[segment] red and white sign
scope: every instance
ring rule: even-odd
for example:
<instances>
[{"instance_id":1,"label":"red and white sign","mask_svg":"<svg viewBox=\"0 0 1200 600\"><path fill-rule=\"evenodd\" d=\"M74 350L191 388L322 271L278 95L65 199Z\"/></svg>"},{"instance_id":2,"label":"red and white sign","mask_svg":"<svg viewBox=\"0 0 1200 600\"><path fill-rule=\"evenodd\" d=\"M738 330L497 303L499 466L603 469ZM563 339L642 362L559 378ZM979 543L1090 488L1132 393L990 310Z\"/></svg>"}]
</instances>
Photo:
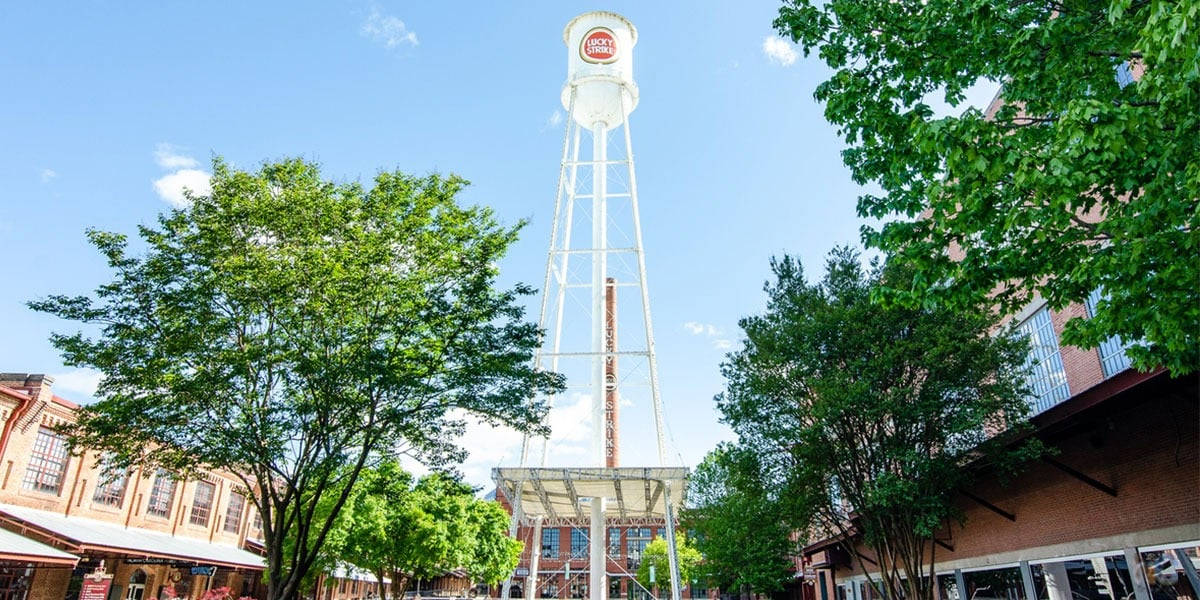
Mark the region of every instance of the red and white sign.
<instances>
[{"instance_id":1,"label":"red and white sign","mask_svg":"<svg viewBox=\"0 0 1200 600\"><path fill-rule=\"evenodd\" d=\"M82 584L80 590L79 600L106 600L112 583L111 575L103 578L93 578L89 576L83 578Z\"/></svg>"},{"instance_id":2,"label":"red and white sign","mask_svg":"<svg viewBox=\"0 0 1200 600\"><path fill-rule=\"evenodd\" d=\"M587 62L605 64L613 62L617 59L617 47L615 35L610 29L603 27L597 27L590 30L584 35L580 47L580 57Z\"/></svg>"}]
</instances>

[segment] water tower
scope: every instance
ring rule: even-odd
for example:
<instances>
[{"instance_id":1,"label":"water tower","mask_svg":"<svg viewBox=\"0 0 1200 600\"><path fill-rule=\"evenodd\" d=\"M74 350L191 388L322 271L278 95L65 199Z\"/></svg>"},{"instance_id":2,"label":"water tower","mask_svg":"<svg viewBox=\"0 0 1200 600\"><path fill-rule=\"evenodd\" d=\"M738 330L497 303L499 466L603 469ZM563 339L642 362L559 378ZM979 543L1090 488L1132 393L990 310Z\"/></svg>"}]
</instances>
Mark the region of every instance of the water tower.
<instances>
[{"instance_id":1,"label":"water tower","mask_svg":"<svg viewBox=\"0 0 1200 600\"><path fill-rule=\"evenodd\" d=\"M629 119L640 98L633 76L633 53L638 31L626 18L612 12L594 11L573 18L564 29L568 70L560 101L567 114L539 322L548 337L534 358L538 367L566 374L568 386L591 398L592 459L579 466L549 466L550 440L524 440L520 467L494 469L492 478L513 507L512 533L531 532L532 550L524 592L528 600L537 595L542 527L588 526L588 595L593 600L608 598L607 568L624 568L606 552L606 526L662 526L669 550L669 576L673 600L681 598L674 534L675 516L682 500L687 469L668 465L651 317ZM657 462L655 466L619 467L618 406L628 401L629 376L643 374L653 429ZM542 448L535 467L529 455L539 441ZM620 311L621 302L637 305L635 310ZM512 584L511 577L501 590L506 599ZM590 142L590 154L580 150L585 139ZM570 574L572 556L563 570Z\"/></svg>"}]
</instances>

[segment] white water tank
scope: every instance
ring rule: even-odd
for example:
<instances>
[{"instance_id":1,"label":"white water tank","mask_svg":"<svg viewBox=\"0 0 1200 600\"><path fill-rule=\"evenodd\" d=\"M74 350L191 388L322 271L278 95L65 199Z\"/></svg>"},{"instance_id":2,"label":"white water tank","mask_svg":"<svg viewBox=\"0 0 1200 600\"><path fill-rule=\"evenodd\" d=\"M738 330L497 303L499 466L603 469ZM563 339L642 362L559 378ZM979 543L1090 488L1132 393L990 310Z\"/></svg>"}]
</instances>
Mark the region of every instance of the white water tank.
<instances>
[{"instance_id":1,"label":"white water tank","mask_svg":"<svg viewBox=\"0 0 1200 600\"><path fill-rule=\"evenodd\" d=\"M564 108L570 111L573 90L575 95L574 106L571 117L581 126L590 130L597 124L602 123L610 129L620 125L638 103L638 92L633 77L633 48L637 40L637 30L630 21L615 12L593 11L575 17L565 27L563 37L567 47L568 75L561 97ZM624 95L624 110L622 110L622 95Z\"/></svg>"}]
</instances>

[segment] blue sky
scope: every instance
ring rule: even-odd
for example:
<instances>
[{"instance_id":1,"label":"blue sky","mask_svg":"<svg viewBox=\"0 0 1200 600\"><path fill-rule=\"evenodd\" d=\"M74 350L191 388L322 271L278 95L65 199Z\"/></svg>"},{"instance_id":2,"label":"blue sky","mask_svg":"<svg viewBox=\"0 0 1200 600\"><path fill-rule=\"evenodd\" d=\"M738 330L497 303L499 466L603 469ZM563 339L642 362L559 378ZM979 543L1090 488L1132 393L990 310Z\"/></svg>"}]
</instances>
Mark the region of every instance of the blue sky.
<instances>
[{"instance_id":1,"label":"blue sky","mask_svg":"<svg viewBox=\"0 0 1200 600\"><path fill-rule=\"evenodd\" d=\"M769 257L786 252L800 256L812 273L832 246L859 240L854 200L860 191L839 159L842 145L811 93L828 72L816 59L800 56L789 42L770 38L778 2L615 2L431 3L346 0L339 2L237 3L4 3L0 12L0 278L0 316L6 341L0 348L0 370L54 374L60 395L86 402L96 377L65 366L47 341L49 332L73 327L25 309L24 302L48 293L86 293L107 277L104 265L82 236L87 226L130 233L169 206L181 183L199 183L213 154L248 169L263 160L297 155L318 161L329 178L366 180L382 169L461 174L473 182L463 200L493 207L505 222L530 221L502 268L505 281L541 284L562 138L560 91L566 74L561 29L573 16L591 9L612 10L626 15L640 30L634 67L642 98L631 120L663 394L675 457L692 466L727 433L711 402L723 383L717 368L725 351L738 340L737 318L761 310ZM512 464L513 436L474 430L466 475L480 485L497 462ZM967 98L977 105L989 99L994 87ZM565 413L556 420L570 428L575 418Z\"/></svg>"}]
</instances>

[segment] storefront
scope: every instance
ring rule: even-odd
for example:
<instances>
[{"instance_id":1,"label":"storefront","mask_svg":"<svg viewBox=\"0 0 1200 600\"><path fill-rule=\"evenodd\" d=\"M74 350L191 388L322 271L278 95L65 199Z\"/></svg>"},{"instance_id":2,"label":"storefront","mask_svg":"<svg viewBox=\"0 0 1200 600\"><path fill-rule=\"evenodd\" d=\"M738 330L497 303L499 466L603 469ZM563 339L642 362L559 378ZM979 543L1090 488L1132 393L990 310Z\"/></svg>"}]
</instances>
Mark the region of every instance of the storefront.
<instances>
[{"instance_id":1,"label":"storefront","mask_svg":"<svg viewBox=\"0 0 1200 600\"><path fill-rule=\"evenodd\" d=\"M111 523L16 506L0 504L0 534L0 548L28 548L21 555L0 549L0 600L53 600L78 598L88 575L99 571L107 574L111 582L107 598L130 600L173 598L195 599L214 588L228 587L233 597L262 595L261 575L263 568L263 557L233 546L212 543L201 539L177 537L165 533L121 526ZM28 596L35 589L38 595Z\"/></svg>"}]
</instances>

